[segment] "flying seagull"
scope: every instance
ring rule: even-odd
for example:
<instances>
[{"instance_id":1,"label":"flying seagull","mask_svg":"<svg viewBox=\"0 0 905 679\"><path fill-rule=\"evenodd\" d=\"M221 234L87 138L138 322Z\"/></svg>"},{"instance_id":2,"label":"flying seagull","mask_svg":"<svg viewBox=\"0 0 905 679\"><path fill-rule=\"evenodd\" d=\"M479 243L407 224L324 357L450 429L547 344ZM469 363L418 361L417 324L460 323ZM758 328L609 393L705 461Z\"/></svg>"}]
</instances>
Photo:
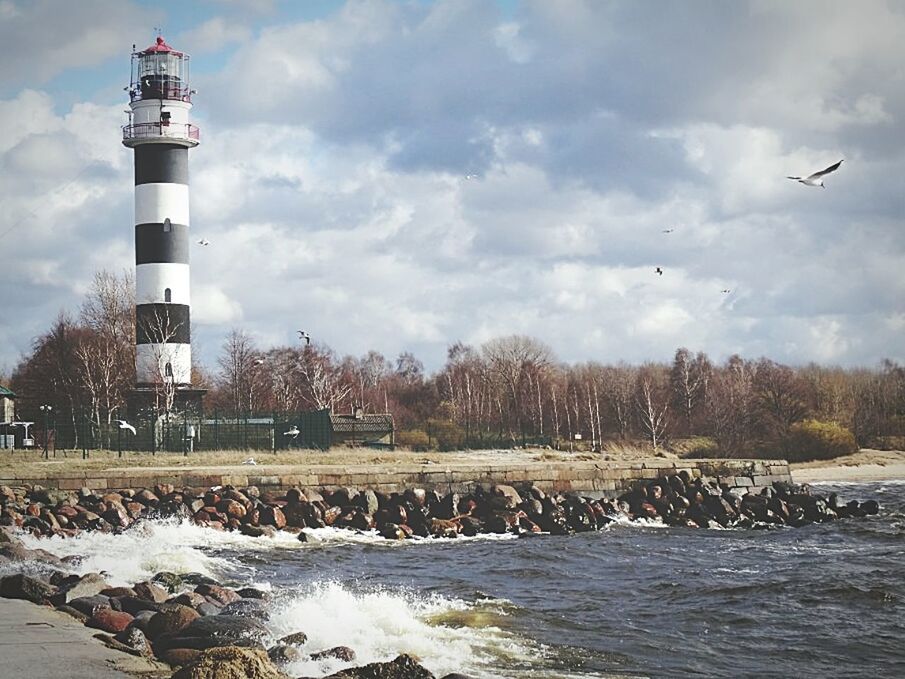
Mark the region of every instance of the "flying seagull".
<instances>
[{"instance_id":1,"label":"flying seagull","mask_svg":"<svg viewBox=\"0 0 905 679\"><path fill-rule=\"evenodd\" d=\"M258 358L253 361L254 365L258 366L262 365L266 362L264 358Z\"/></svg>"},{"instance_id":2,"label":"flying seagull","mask_svg":"<svg viewBox=\"0 0 905 679\"><path fill-rule=\"evenodd\" d=\"M660 266L656 267L655 272L656 273L661 276L663 275L663 271Z\"/></svg>"},{"instance_id":3,"label":"flying seagull","mask_svg":"<svg viewBox=\"0 0 905 679\"><path fill-rule=\"evenodd\" d=\"M665 229L661 232L665 234L671 233L675 230L674 228L668 228L670 229Z\"/></svg>"},{"instance_id":4,"label":"flying seagull","mask_svg":"<svg viewBox=\"0 0 905 679\"><path fill-rule=\"evenodd\" d=\"M725 294L727 294L731 292L731 289L722 289L721 292Z\"/></svg>"},{"instance_id":5,"label":"flying seagull","mask_svg":"<svg viewBox=\"0 0 905 679\"><path fill-rule=\"evenodd\" d=\"M135 436L137 433L135 427L130 424L124 420L115 420L115 422L118 426L119 429L124 430L130 430Z\"/></svg>"},{"instance_id":6,"label":"flying seagull","mask_svg":"<svg viewBox=\"0 0 905 679\"><path fill-rule=\"evenodd\" d=\"M475 179L479 176L475 174L466 174L465 177L466 181L467 180Z\"/></svg>"},{"instance_id":7,"label":"flying seagull","mask_svg":"<svg viewBox=\"0 0 905 679\"><path fill-rule=\"evenodd\" d=\"M844 160L841 160L836 163L818 172L816 172L806 177L792 176L788 176L787 179L795 180L805 185L814 187L819 186L825 189L823 178L824 176L837 170L841 165Z\"/></svg>"},{"instance_id":8,"label":"flying seagull","mask_svg":"<svg viewBox=\"0 0 905 679\"><path fill-rule=\"evenodd\" d=\"M310 343L310 334L302 330L298 330L299 338L300 340L304 340L306 344L306 346L311 344Z\"/></svg>"},{"instance_id":9,"label":"flying seagull","mask_svg":"<svg viewBox=\"0 0 905 679\"><path fill-rule=\"evenodd\" d=\"M200 245L205 246L210 245L210 241L204 238L201 239L196 242Z\"/></svg>"},{"instance_id":10,"label":"flying seagull","mask_svg":"<svg viewBox=\"0 0 905 679\"><path fill-rule=\"evenodd\" d=\"M284 436L289 437L293 439L297 438L300 433L300 431L296 425L293 425L289 430L283 433Z\"/></svg>"}]
</instances>

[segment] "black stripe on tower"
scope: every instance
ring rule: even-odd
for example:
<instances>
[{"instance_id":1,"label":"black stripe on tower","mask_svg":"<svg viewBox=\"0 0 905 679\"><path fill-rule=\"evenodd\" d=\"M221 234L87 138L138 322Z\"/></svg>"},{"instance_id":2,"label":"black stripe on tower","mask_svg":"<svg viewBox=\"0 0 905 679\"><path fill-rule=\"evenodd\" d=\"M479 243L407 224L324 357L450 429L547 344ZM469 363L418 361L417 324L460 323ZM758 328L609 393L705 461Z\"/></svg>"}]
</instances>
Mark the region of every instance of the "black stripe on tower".
<instances>
[{"instance_id":1,"label":"black stripe on tower","mask_svg":"<svg viewBox=\"0 0 905 679\"><path fill-rule=\"evenodd\" d=\"M152 303L136 305L136 344L190 344L190 306L180 304Z\"/></svg>"},{"instance_id":2,"label":"black stripe on tower","mask_svg":"<svg viewBox=\"0 0 905 679\"><path fill-rule=\"evenodd\" d=\"M179 224L171 224L148 223L136 225L135 230L135 243L136 265L151 263L170 263L189 264L189 226Z\"/></svg>"},{"instance_id":3,"label":"black stripe on tower","mask_svg":"<svg viewBox=\"0 0 905 679\"><path fill-rule=\"evenodd\" d=\"M147 183L163 183L188 184L188 149L177 145L155 143L139 145L134 148L135 186Z\"/></svg>"}]
</instances>

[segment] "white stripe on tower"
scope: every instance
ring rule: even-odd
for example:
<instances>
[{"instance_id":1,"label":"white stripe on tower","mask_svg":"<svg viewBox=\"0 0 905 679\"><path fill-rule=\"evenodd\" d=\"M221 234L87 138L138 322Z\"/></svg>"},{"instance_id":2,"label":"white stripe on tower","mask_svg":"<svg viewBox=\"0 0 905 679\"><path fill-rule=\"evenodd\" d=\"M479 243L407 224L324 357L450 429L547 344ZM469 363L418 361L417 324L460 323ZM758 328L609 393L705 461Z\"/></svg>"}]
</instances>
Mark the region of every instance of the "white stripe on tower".
<instances>
[{"instance_id":1,"label":"white stripe on tower","mask_svg":"<svg viewBox=\"0 0 905 679\"><path fill-rule=\"evenodd\" d=\"M148 183L135 186L135 224L152 223L164 223L165 219L170 219L171 223L189 226L189 188L187 184L167 183Z\"/></svg>"}]
</instances>

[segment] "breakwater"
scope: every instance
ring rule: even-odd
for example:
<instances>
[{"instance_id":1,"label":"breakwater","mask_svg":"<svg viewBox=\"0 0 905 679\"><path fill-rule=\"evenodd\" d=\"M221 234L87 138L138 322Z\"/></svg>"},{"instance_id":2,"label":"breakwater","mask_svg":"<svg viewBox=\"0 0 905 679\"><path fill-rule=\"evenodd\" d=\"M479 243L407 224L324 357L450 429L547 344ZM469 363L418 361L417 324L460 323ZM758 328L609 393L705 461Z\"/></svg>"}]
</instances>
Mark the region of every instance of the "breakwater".
<instances>
[{"instance_id":1,"label":"breakwater","mask_svg":"<svg viewBox=\"0 0 905 679\"><path fill-rule=\"evenodd\" d=\"M334 490L341 487L366 488L374 491L389 493L417 487L444 492L468 493L479 485L533 485L546 492L572 492L595 498L614 498L644 482L685 472L693 478L708 477L742 494L749 492L757 493L776 482L790 482L789 464L783 460L729 460L721 459L679 460L663 458L649 458L640 460L524 462L459 463L320 465L266 465L221 467L141 467L80 471L58 469L20 474L13 470L0 470L0 484L14 488L39 485L49 489L76 490L87 487L93 490L118 490L130 488L152 488L163 483L179 487L211 488L215 486L256 487L262 492L283 493L294 487Z\"/></svg>"}]
</instances>

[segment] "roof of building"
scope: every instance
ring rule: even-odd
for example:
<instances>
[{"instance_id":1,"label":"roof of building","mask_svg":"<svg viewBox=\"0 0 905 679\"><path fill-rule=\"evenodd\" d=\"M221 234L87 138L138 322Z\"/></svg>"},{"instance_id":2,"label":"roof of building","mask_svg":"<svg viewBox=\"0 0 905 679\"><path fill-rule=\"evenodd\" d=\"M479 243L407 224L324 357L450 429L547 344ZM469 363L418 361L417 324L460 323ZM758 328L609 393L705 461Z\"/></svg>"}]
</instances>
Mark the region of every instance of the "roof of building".
<instances>
[{"instance_id":1,"label":"roof of building","mask_svg":"<svg viewBox=\"0 0 905 679\"><path fill-rule=\"evenodd\" d=\"M15 398L16 394L10 390L0 385L0 397L4 396L7 397Z\"/></svg>"},{"instance_id":2,"label":"roof of building","mask_svg":"<svg viewBox=\"0 0 905 679\"><path fill-rule=\"evenodd\" d=\"M155 44L150 46L144 50L140 52L141 54L160 53L172 53L177 56L181 56L184 54L176 50L167 44L162 36L157 36Z\"/></svg>"},{"instance_id":3,"label":"roof of building","mask_svg":"<svg viewBox=\"0 0 905 679\"><path fill-rule=\"evenodd\" d=\"M393 415L388 414L363 414L358 418L351 414L331 414L330 418L332 426L334 432L354 433L377 432L391 432L394 428Z\"/></svg>"}]
</instances>

